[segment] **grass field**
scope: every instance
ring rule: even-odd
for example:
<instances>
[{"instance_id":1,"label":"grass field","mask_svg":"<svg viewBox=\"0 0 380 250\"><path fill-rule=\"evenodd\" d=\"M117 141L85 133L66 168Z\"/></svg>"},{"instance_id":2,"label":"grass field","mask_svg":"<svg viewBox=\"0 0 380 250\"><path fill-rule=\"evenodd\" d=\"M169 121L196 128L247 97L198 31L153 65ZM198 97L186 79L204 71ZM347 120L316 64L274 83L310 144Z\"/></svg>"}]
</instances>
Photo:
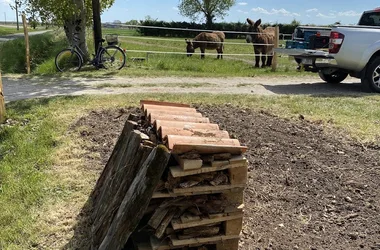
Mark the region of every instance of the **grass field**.
<instances>
[{"instance_id":1,"label":"grass field","mask_svg":"<svg viewBox=\"0 0 380 250\"><path fill-rule=\"evenodd\" d=\"M31 249L35 245L48 240L53 241L57 235L69 232L70 225L60 224L58 218L54 217L67 210L74 209L71 205L79 209L84 203L91 188L91 184L97 176L85 176L84 172L85 168L81 159L80 141L68 133L71 124L91 110L137 106L140 99L151 99L189 103L218 104L230 103L235 106L259 110L263 109L284 118L297 119L300 113L309 121L319 121L329 129L334 128L363 142L377 142L380 137L380 108L377 104L380 100L380 96L348 97L322 97L292 96L272 97L245 95L227 95L193 94L182 95L164 94L145 95L131 94L129 95L66 97L59 97L48 99L24 100L7 104L8 116L11 121L10 125L0 127L0 181L0 205L1 209L0 218L0 249ZM48 218L55 223L54 227L44 221Z\"/></svg>"},{"instance_id":2,"label":"grass field","mask_svg":"<svg viewBox=\"0 0 380 250\"><path fill-rule=\"evenodd\" d=\"M22 33L23 31L22 27L20 30L15 29L17 28L10 27L0 26L0 36L12 34L17 33Z\"/></svg>"},{"instance_id":3,"label":"grass field","mask_svg":"<svg viewBox=\"0 0 380 250\"><path fill-rule=\"evenodd\" d=\"M119 29L103 28L103 38L108 34L118 34L121 47L126 50L127 59L126 66L121 71L112 72L112 74L122 76L170 76L217 77L235 76L250 77L258 75L311 75L311 73L296 71L297 63L291 58L280 56L278 58L278 67L276 72L272 72L271 68L259 69L253 67L254 63L253 48L252 44L247 44L244 39L230 39L226 40L225 49L225 55L223 60L216 60L216 50L208 50L204 60L200 59L200 51L197 49L196 53L191 57L187 57L185 53L186 44L184 38L170 38L142 37L138 35L136 31L127 29ZM56 53L60 48L58 45L64 47L65 41L54 41L54 49L44 49L44 53L36 53L37 55L44 54L44 61L38 63L32 73L46 75L58 74L54 65L54 60ZM91 66L83 68L80 72L62 75L73 75L93 77L111 74L106 70L96 70ZM89 31L88 38L88 44L91 52L93 47L92 36ZM6 65L2 67L5 74L7 68L12 68L15 64L13 61L12 65ZM63 34L57 34L54 36L64 40ZM51 54L45 56L45 51L51 51ZM5 58L7 55L2 55L0 50L0 57ZM143 58L143 60L133 60L133 58ZM21 55L17 58L23 59L22 53ZM24 65L22 61L17 64ZM4 64L7 64L7 60L4 60ZM170 54L172 52L178 54Z\"/></svg>"}]
</instances>

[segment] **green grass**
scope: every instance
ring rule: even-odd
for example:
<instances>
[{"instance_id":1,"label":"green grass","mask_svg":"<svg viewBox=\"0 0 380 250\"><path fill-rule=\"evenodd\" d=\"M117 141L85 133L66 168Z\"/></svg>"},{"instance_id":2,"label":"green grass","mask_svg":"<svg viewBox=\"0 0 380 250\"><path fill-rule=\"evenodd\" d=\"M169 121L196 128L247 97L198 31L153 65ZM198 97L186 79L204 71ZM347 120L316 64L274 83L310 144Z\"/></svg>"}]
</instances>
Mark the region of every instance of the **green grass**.
<instances>
[{"instance_id":1,"label":"green grass","mask_svg":"<svg viewBox=\"0 0 380 250\"><path fill-rule=\"evenodd\" d=\"M55 55L63 48L67 46L67 43L61 33L58 34L54 33L47 33L39 35L30 36L30 54L31 70L34 72L48 71L55 70L54 61ZM22 37L2 44L0 44L0 67L4 73L26 73L25 64L25 41Z\"/></svg>"},{"instance_id":2,"label":"green grass","mask_svg":"<svg viewBox=\"0 0 380 250\"><path fill-rule=\"evenodd\" d=\"M380 136L380 105L379 107L380 96L374 95L358 97L325 97L287 96L275 97L244 95L227 95L193 94L180 95L170 94L127 94L129 95L65 97L58 97L49 99L27 100L7 103L8 116L13 124L0 127L0 205L1 209L0 218L0 249L30 249L35 243L44 240L49 235L42 235L47 229L37 224L40 219L36 216L38 210L43 207L46 202L53 199L65 201L75 199L71 194L75 193L76 198L79 192L85 198L92 186L91 181L86 182L86 192L81 191L84 187L80 185L73 185L77 178L67 181L68 177L59 176L61 170L52 171L52 167L70 152L65 152L64 144L71 145L66 140L74 140L66 135L71 123L91 110L123 107L132 105L137 107L139 99L152 99L187 103L220 104L230 103L238 107L259 110L263 109L283 117L296 119L300 113L307 119L313 121L321 120L325 125L333 127L361 141L378 143ZM58 227L50 230L66 230Z\"/></svg>"},{"instance_id":3,"label":"green grass","mask_svg":"<svg viewBox=\"0 0 380 250\"><path fill-rule=\"evenodd\" d=\"M16 30L18 29L13 27L8 27L0 26L0 36L13 34L16 33L22 33L23 31L22 27L20 30Z\"/></svg>"}]
</instances>

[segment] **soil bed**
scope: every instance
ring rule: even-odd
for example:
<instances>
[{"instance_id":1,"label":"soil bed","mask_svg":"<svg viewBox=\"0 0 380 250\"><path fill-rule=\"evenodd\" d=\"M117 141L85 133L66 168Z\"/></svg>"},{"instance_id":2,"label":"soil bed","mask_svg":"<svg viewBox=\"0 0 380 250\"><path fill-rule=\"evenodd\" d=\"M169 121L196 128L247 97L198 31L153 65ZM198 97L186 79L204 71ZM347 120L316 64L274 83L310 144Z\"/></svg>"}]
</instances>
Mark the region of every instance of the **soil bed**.
<instances>
[{"instance_id":1,"label":"soil bed","mask_svg":"<svg viewBox=\"0 0 380 250\"><path fill-rule=\"evenodd\" d=\"M243 230L239 249L380 249L380 191L378 187L380 180L380 158L379 149L360 144L336 133L325 132L322 125L301 119L299 121L285 120L264 112L258 112L247 109L243 110L228 105L220 106L203 106L197 106L200 112L240 141L244 145L249 146L246 156L249 161L249 177L245 195L245 214ZM127 117L130 112L139 113L137 108L95 111L82 118L74 125L85 140L89 142L88 151L100 153L100 158L88 158L91 165L99 169L105 166Z\"/></svg>"}]
</instances>

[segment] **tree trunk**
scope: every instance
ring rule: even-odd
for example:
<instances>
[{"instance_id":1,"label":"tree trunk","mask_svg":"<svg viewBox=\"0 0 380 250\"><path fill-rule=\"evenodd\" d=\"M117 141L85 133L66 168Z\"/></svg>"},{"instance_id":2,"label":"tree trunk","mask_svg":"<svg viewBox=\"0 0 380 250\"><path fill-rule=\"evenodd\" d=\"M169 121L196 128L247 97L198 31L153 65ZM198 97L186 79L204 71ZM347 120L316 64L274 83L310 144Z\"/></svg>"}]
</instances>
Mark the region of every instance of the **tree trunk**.
<instances>
[{"instance_id":1,"label":"tree trunk","mask_svg":"<svg viewBox=\"0 0 380 250\"><path fill-rule=\"evenodd\" d=\"M64 28L66 36L69 42L72 43L73 41L73 34L78 32L78 36L79 40L78 45L82 51L83 53L83 57L84 61L88 61L89 59L89 54L87 45L86 40L86 11L83 0L74 0L74 3L76 7L80 10L80 12L77 16L73 16L73 17L65 20L64 23Z\"/></svg>"},{"instance_id":2,"label":"tree trunk","mask_svg":"<svg viewBox=\"0 0 380 250\"><path fill-rule=\"evenodd\" d=\"M205 16L206 14L206 25L207 29L212 29L213 27L213 20L215 16L214 15L210 13L206 13Z\"/></svg>"}]
</instances>

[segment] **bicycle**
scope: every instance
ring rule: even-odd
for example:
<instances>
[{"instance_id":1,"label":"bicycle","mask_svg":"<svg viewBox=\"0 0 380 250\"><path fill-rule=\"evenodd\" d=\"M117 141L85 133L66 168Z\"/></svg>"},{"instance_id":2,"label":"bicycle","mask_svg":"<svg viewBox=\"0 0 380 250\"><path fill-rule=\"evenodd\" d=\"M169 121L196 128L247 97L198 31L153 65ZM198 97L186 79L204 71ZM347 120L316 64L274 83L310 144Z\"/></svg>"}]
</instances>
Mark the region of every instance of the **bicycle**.
<instances>
[{"instance_id":1,"label":"bicycle","mask_svg":"<svg viewBox=\"0 0 380 250\"><path fill-rule=\"evenodd\" d=\"M94 58L89 62L98 69L100 68L111 69L115 69L119 70L124 67L126 60L126 56L124 51L119 47L118 42L118 35L106 35L105 38L107 39L101 39L98 44L99 44L98 49L94 55L93 53ZM69 48L63 49L56 55L55 60L55 65L58 71L62 72L73 71L79 71L84 63L84 58L83 60L84 53L78 45L79 40L78 33L74 33L73 40ZM107 41L107 46L103 48L103 43Z\"/></svg>"}]
</instances>

